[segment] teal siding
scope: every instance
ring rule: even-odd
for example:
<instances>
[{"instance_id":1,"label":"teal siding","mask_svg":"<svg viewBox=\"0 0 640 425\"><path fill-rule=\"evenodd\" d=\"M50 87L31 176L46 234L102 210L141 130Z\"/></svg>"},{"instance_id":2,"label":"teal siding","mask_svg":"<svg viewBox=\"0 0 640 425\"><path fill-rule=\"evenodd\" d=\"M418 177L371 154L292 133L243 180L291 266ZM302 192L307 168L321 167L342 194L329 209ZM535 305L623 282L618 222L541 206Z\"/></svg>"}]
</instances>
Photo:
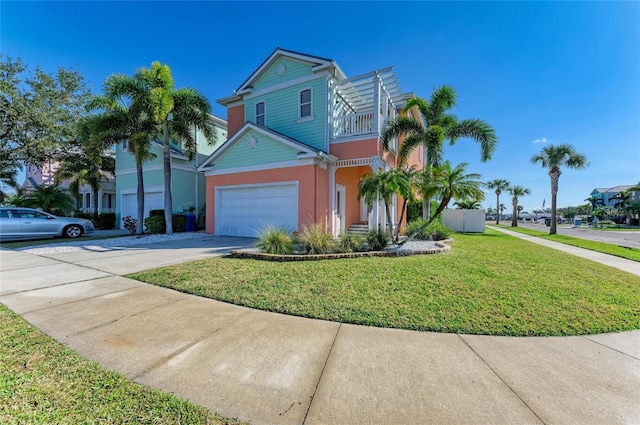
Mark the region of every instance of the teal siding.
<instances>
[{"instance_id":1,"label":"teal siding","mask_svg":"<svg viewBox=\"0 0 640 425\"><path fill-rule=\"evenodd\" d=\"M296 160L299 149L290 147L254 131L250 131L239 140L214 163L214 170L218 170L249 166L284 161ZM248 142L251 136L256 137L257 143L254 149L250 149Z\"/></svg>"},{"instance_id":2,"label":"teal siding","mask_svg":"<svg viewBox=\"0 0 640 425\"><path fill-rule=\"evenodd\" d=\"M313 73L312 68L312 64L298 61L287 58L281 58L274 62L258 80L254 82L253 86L254 92L275 85L290 81ZM281 64L286 67L286 73L282 76L278 76L277 71Z\"/></svg>"},{"instance_id":3,"label":"teal siding","mask_svg":"<svg viewBox=\"0 0 640 425\"><path fill-rule=\"evenodd\" d=\"M245 106L246 121L255 122L255 104L262 101L266 102L265 122L267 127L320 150L325 150L325 132L326 112L325 107L326 95L326 79L324 77L290 87L247 100ZM313 96L313 120L298 123L299 91L311 87Z\"/></svg>"}]
</instances>

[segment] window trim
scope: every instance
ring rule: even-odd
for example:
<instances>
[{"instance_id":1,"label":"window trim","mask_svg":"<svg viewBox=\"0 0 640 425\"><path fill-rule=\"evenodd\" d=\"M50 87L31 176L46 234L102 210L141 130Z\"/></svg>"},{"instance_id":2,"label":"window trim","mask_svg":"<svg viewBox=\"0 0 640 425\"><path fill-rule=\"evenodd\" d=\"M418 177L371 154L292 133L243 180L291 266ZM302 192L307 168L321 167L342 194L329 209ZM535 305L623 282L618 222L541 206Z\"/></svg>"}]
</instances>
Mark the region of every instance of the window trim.
<instances>
[{"instance_id":1,"label":"window trim","mask_svg":"<svg viewBox=\"0 0 640 425\"><path fill-rule=\"evenodd\" d=\"M255 102L254 107L254 123L257 125L266 126L266 100L262 100L258 102ZM261 115L263 119L263 123L261 124L258 123L258 107L259 103L263 105L263 112Z\"/></svg>"},{"instance_id":2,"label":"window trim","mask_svg":"<svg viewBox=\"0 0 640 425\"><path fill-rule=\"evenodd\" d=\"M297 121L298 123L310 121L314 120L315 117L313 112L313 87L306 87L299 90L297 96L297 116L298 114ZM309 115L302 116L302 106L308 104L302 102L302 93L308 91L309 91L310 99L308 103L309 107Z\"/></svg>"}]
</instances>

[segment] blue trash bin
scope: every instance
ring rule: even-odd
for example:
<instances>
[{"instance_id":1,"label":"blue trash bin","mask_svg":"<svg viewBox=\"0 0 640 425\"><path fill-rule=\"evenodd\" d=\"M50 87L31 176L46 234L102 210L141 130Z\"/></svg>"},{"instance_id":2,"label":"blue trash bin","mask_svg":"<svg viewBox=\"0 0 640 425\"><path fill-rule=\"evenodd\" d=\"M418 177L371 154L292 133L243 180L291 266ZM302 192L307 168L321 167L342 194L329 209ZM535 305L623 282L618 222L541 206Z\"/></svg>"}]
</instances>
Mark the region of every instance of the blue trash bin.
<instances>
[{"instance_id":1,"label":"blue trash bin","mask_svg":"<svg viewBox=\"0 0 640 425\"><path fill-rule=\"evenodd\" d=\"M186 225L185 232L193 232L195 229L195 220L196 216L193 214L187 214L185 215L186 219Z\"/></svg>"},{"instance_id":2,"label":"blue trash bin","mask_svg":"<svg viewBox=\"0 0 640 425\"><path fill-rule=\"evenodd\" d=\"M545 218L545 225L548 227L550 227L551 223L551 218Z\"/></svg>"}]
</instances>

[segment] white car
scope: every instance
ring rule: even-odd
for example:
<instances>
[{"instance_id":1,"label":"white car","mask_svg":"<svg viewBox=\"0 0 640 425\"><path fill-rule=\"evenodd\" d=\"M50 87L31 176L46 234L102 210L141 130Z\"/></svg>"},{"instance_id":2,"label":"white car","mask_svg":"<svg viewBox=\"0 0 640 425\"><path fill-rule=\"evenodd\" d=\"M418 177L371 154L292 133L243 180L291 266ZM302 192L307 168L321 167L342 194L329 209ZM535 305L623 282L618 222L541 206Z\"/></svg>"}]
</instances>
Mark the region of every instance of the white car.
<instances>
[{"instance_id":1,"label":"white car","mask_svg":"<svg viewBox=\"0 0 640 425\"><path fill-rule=\"evenodd\" d=\"M0 240L3 241L44 238L55 237L59 236L71 238L76 238L82 235L90 234L94 232L94 228L93 223L89 220L71 217L60 217L41 211L29 208L17 207L0 207Z\"/></svg>"}]
</instances>

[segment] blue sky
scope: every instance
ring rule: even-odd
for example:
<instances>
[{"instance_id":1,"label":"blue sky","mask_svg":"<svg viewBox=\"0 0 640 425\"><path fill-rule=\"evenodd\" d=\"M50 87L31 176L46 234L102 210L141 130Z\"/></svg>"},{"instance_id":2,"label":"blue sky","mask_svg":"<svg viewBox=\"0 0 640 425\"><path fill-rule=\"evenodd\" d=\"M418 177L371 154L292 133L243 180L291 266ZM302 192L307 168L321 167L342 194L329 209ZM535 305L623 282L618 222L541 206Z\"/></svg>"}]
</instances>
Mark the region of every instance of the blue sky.
<instances>
[{"instance_id":1,"label":"blue sky","mask_svg":"<svg viewBox=\"0 0 640 425\"><path fill-rule=\"evenodd\" d=\"M97 94L105 78L112 73L133 74L136 69L157 60L170 65L177 87L193 87L203 92L211 101L216 114L226 118L226 111L214 101L231 94L277 47L334 59L349 77L392 65L404 90L428 99L434 87L449 83L458 91L458 105L453 111L461 118L483 118L495 128L499 141L492 161L479 163L479 148L472 140L460 140L454 147L445 146L445 157L453 163L470 162L470 171L482 174L484 181L500 177L532 190L520 203L529 211L550 204L550 183L545 170L529 161L546 144L570 143L587 156L591 166L581 171L565 170L560 179L558 206L581 205L592 189L640 182L640 2L204 2L17 2L3 0L0 4L0 49L3 55L22 58L29 66L54 71L58 66L77 69L83 76ZM495 195L489 193L482 205L495 207ZM509 207L508 195L500 198Z\"/></svg>"}]
</instances>

